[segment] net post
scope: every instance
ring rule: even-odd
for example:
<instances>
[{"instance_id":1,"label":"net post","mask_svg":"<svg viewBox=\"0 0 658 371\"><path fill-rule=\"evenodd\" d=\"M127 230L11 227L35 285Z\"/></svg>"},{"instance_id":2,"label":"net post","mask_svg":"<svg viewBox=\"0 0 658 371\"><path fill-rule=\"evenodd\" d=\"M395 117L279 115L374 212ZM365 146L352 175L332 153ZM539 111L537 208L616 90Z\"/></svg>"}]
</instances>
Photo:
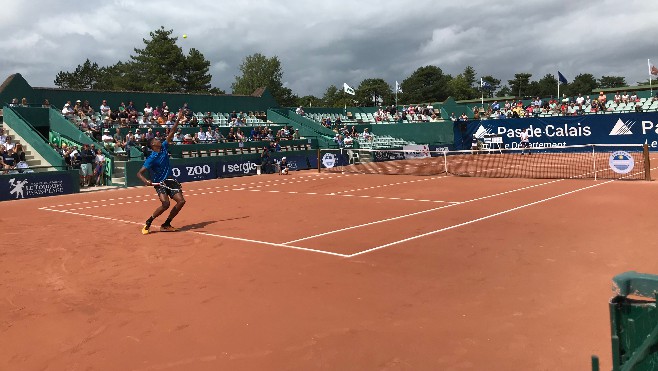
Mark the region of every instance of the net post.
<instances>
[{"instance_id":1,"label":"net post","mask_svg":"<svg viewBox=\"0 0 658 371\"><path fill-rule=\"evenodd\" d=\"M318 168L317 169L319 174L321 171L321 159L320 154L321 156L321 151L319 147L317 150L317 164Z\"/></svg>"},{"instance_id":2,"label":"net post","mask_svg":"<svg viewBox=\"0 0 658 371\"><path fill-rule=\"evenodd\" d=\"M446 150L442 151L444 162L444 166L445 174L448 175L447 155L447 154Z\"/></svg>"},{"instance_id":3,"label":"net post","mask_svg":"<svg viewBox=\"0 0 658 371\"><path fill-rule=\"evenodd\" d=\"M644 165L645 179L647 181L651 181L651 176L650 171L651 173L650 165L649 148L647 143L646 142L643 146Z\"/></svg>"}]
</instances>

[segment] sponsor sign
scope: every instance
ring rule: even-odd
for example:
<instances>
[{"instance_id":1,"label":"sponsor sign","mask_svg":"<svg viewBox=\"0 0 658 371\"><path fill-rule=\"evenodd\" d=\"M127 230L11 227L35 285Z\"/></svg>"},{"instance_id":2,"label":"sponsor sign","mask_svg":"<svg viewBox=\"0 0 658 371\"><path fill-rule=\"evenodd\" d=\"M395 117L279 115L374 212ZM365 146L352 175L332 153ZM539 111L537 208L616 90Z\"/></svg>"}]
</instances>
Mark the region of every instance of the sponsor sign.
<instances>
[{"instance_id":1,"label":"sponsor sign","mask_svg":"<svg viewBox=\"0 0 658 371\"><path fill-rule=\"evenodd\" d=\"M408 159L419 158L425 158L430 157L429 149L429 145L405 145L403 147L404 153L404 157Z\"/></svg>"},{"instance_id":2,"label":"sponsor sign","mask_svg":"<svg viewBox=\"0 0 658 371\"><path fill-rule=\"evenodd\" d=\"M219 177L230 177L237 176L252 175L257 174L257 170L260 160L253 159L251 160L244 160L225 162L219 162L217 166L217 172Z\"/></svg>"},{"instance_id":3,"label":"sponsor sign","mask_svg":"<svg viewBox=\"0 0 658 371\"><path fill-rule=\"evenodd\" d=\"M465 150L470 149L472 137L483 138L487 136L496 135L502 138L501 148L519 148L521 132L528 131L530 138L530 145L534 148L594 144L648 144L650 150L658 151L658 112L647 112L643 113L619 113L596 114L577 116L537 117L514 119L494 119L478 121L458 122L454 123L454 147L458 150Z\"/></svg>"},{"instance_id":4,"label":"sponsor sign","mask_svg":"<svg viewBox=\"0 0 658 371\"><path fill-rule=\"evenodd\" d=\"M332 168L337 165L337 155L333 153L325 153L322 157L321 162L322 160L322 165L326 168Z\"/></svg>"},{"instance_id":5,"label":"sponsor sign","mask_svg":"<svg viewBox=\"0 0 658 371\"><path fill-rule=\"evenodd\" d=\"M374 161L377 162L396 160L400 160L405 159L405 153L404 153L400 151L385 151L379 150L373 152Z\"/></svg>"},{"instance_id":6,"label":"sponsor sign","mask_svg":"<svg viewBox=\"0 0 658 371\"><path fill-rule=\"evenodd\" d=\"M73 180L69 172L50 172L48 173L12 174L0 176L0 200L13 200L69 194L74 192Z\"/></svg>"},{"instance_id":7,"label":"sponsor sign","mask_svg":"<svg viewBox=\"0 0 658 371\"><path fill-rule=\"evenodd\" d=\"M172 174L176 180L182 183L187 182L212 179L216 178L216 165L213 163L196 163L194 164L190 164L172 165Z\"/></svg>"},{"instance_id":8,"label":"sponsor sign","mask_svg":"<svg viewBox=\"0 0 658 371\"><path fill-rule=\"evenodd\" d=\"M611 169L615 172L619 174L626 174L632 171L634 167L635 162L633 158L628 152L622 151L615 151L610 155L609 160L609 165Z\"/></svg>"}]
</instances>

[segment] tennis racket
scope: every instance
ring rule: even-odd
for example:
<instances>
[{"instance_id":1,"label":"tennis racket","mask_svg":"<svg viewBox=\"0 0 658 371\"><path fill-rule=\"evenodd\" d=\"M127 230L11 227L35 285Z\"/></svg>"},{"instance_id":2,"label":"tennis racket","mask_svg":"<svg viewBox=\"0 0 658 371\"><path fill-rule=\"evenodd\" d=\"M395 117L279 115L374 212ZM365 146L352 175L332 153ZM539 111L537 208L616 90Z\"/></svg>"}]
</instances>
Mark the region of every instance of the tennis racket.
<instances>
[{"instance_id":1,"label":"tennis racket","mask_svg":"<svg viewBox=\"0 0 658 371\"><path fill-rule=\"evenodd\" d=\"M155 186L159 186L169 190L182 190L182 186L179 182L174 179L166 179L161 182L152 184Z\"/></svg>"}]
</instances>

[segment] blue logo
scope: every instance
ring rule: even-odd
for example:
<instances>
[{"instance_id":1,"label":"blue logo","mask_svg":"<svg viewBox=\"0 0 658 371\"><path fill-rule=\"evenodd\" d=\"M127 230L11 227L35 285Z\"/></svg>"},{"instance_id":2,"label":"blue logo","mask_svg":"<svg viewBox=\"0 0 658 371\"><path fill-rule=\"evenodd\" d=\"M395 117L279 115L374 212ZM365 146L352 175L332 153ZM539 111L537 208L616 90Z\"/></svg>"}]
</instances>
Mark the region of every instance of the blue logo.
<instances>
[{"instance_id":1,"label":"blue logo","mask_svg":"<svg viewBox=\"0 0 658 371\"><path fill-rule=\"evenodd\" d=\"M632 171L634 167L635 161L631 155L627 152L623 151L614 151L610 156L609 161L609 165L611 169L615 172L619 174L626 174Z\"/></svg>"}]
</instances>

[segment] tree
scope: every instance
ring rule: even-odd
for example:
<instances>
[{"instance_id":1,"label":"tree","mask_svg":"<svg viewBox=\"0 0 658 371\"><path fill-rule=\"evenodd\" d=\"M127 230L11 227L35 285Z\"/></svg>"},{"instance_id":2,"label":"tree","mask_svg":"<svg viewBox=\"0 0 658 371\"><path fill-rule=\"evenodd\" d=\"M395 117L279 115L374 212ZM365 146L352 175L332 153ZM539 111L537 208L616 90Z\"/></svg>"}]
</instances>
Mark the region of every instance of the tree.
<instances>
[{"instance_id":1,"label":"tree","mask_svg":"<svg viewBox=\"0 0 658 371\"><path fill-rule=\"evenodd\" d=\"M356 90L356 98L360 105L366 106L377 105L390 105L395 103L393 91L386 81L380 78L375 78L371 79L364 79Z\"/></svg>"},{"instance_id":2,"label":"tree","mask_svg":"<svg viewBox=\"0 0 658 371\"><path fill-rule=\"evenodd\" d=\"M177 37L171 37L173 30L166 30L163 27L150 33L151 40L142 39L145 45L144 49L134 49L136 55L131 56L132 64L135 74L133 78L137 80L138 90L164 92L178 92L184 90L185 78L186 59L181 48L176 45Z\"/></svg>"},{"instance_id":3,"label":"tree","mask_svg":"<svg viewBox=\"0 0 658 371\"><path fill-rule=\"evenodd\" d=\"M518 73L514 75L516 77L512 80L508 80L509 87L511 91L511 95L516 96L521 98L528 95L528 88L530 83L530 79L533 74L525 73Z\"/></svg>"},{"instance_id":4,"label":"tree","mask_svg":"<svg viewBox=\"0 0 658 371\"><path fill-rule=\"evenodd\" d=\"M297 99L296 106L313 107L325 107L324 103L322 99L314 96L312 95L305 95L307 96L300 97Z\"/></svg>"},{"instance_id":5,"label":"tree","mask_svg":"<svg viewBox=\"0 0 658 371\"><path fill-rule=\"evenodd\" d=\"M92 63L89 59L87 59L82 65L78 65L76 69L72 72L66 72L60 71L56 76L54 83L57 86L61 88L74 89L98 89L100 82L103 78L103 72L96 62Z\"/></svg>"},{"instance_id":6,"label":"tree","mask_svg":"<svg viewBox=\"0 0 658 371\"><path fill-rule=\"evenodd\" d=\"M497 91L500 85L501 81L489 75L481 77L482 81L488 83L490 87L488 89L484 89L484 97L493 97L495 92Z\"/></svg>"},{"instance_id":7,"label":"tree","mask_svg":"<svg viewBox=\"0 0 658 371\"><path fill-rule=\"evenodd\" d=\"M456 100L466 100L474 98L473 93L474 89L469 84L466 78L461 74L459 74L448 82L447 86L448 94Z\"/></svg>"},{"instance_id":8,"label":"tree","mask_svg":"<svg viewBox=\"0 0 658 371\"><path fill-rule=\"evenodd\" d=\"M618 88L627 86L627 83L625 82L625 78L620 76L602 76L598 81L598 88L606 89L611 88Z\"/></svg>"},{"instance_id":9,"label":"tree","mask_svg":"<svg viewBox=\"0 0 658 371\"><path fill-rule=\"evenodd\" d=\"M269 58L259 53L245 57L240 67L241 76L236 76L235 80L232 85L233 94L239 94L248 95L253 93L257 89L263 87L268 88L274 97L281 106L294 106L297 99L289 88L285 88L282 82L283 74L281 64L277 56Z\"/></svg>"},{"instance_id":10,"label":"tree","mask_svg":"<svg viewBox=\"0 0 658 371\"><path fill-rule=\"evenodd\" d=\"M565 89L565 93L570 96L576 96L580 94L586 95L598 87L597 82L592 74L584 73L586 74L580 74L575 77L572 83L568 84L567 88Z\"/></svg>"},{"instance_id":11,"label":"tree","mask_svg":"<svg viewBox=\"0 0 658 371\"><path fill-rule=\"evenodd\" d=\"M462 72L463 79L467 82L469 86L475 88L476 80L476 74L475 69L471 66L470 65L465 68L463 74Z\"/></svg>"},{"instance_id":12,"label":"tree","mask_svg":"<svg viewBox=\"0 0 658 371\"><path fill-rule=\"evenodd\" d=\"M409 77L402 81L401 86L403 93L399 93L399 101L405 104L440 101L444 101L449 95L447 89L447 84L451 78L449 75L444 75L442 70L438 67L430 65L418 68Z\"/></svg>"},{"instance_id":13,"label":"tree","mask_svg":"<svg viewBox=\"0 0 658 371\"><path fill-rule=\"evenodd\" d=\"M533 95L541 97L556 97L557 93L557 87L558 81L553 74L547 74L537 82L537 92Z\"/></svg>"},{"instance_id":14,"label":"tree","mask_svg":"<svg viewBox=\"0 0 658 371\"><path fill-rule=\"evenodd\" d=\"M512 96L512 93L510 88L506 85L505 85L499 90L498 90L495 96L498 97L505 97Z\"/></svg>"},{"instance_id":15,"label":"tree","mask_svg":"<svg viewBox=\"0 0 658 371\"><path fill-rule=\"evenodd\" d=\"M198 93L210 91L211 87L210 83L212 76L208 73L210 65L210 62L206 60L202 53L195 48L191 48L185 60L185 67L183 75L183 91L190 93Z\"/></svg>"}]
</instances>

